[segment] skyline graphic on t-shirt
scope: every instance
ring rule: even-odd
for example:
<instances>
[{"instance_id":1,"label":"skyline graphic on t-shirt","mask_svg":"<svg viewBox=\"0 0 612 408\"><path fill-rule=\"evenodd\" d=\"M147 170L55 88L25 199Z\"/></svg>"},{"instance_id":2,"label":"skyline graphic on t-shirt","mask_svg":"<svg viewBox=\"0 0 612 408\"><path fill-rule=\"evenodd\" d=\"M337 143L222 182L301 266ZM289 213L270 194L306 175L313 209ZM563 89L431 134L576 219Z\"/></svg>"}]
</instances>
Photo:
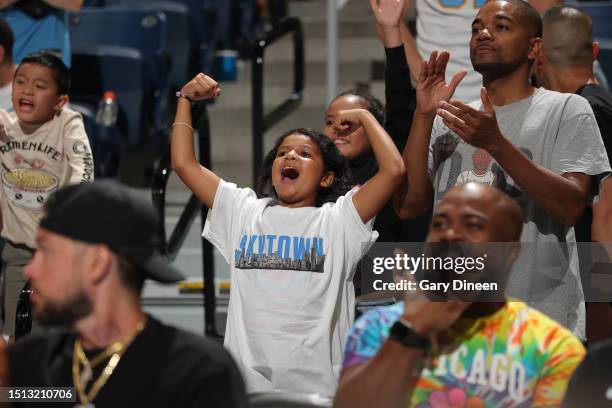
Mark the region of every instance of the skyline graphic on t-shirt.
<instances>
[{"instance_id":1,"label":"skyline graphic on t-shirt","mask_svg":"<svg viewBox=\"0 0 612 408\"><path fill-rule=\"evenodd\" d=\"M238 244L238 248L235 252L235 267L241 269L275 269L305 271L322 273L325 260L323 237L308 237L266 234L242 234Z\"/></svg>"}]
</instances>

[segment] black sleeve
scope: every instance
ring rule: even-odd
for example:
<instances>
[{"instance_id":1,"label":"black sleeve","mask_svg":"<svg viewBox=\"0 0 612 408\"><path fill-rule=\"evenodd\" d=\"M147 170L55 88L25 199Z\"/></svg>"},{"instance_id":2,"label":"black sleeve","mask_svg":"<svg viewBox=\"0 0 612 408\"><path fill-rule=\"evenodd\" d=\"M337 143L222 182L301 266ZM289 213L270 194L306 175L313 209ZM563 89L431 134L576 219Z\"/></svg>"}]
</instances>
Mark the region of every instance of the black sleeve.
<instances>
[{"instance_id":1,"label":"black sleeve","mask_svg":"<svg viewBox=\"0 0 612 408\"><path fill-rule=\"evenodd\" d=\"M64 374L67 362L71 362L71 347L74 341L74 337L62 332L43 331L36 333L32 333L16 341L9 349L10 376L12 386L29 387L62 386L71 386L71 378L67 378Z\"/></svg>"},{"instance_id":2,"label":"black sleeve","mask_svg":"<svg viewBox=\"0 0 612 408\"><path fill-rule=\"evenodd\" d=\"M244 383L236 365L227 351L219 347L215 352L214 356L209 355L203 358L191 358L187 355L179 360L183 360L175 366L178 370L174 372L181 374L171 381L176 382L172 387L175 391L169 402L175 408L206 408L210 407L237 408L244 408L249 406Z\"/></svg>"},{"instance_id":3,"label":"black sleeve","mask_svg":"<svg viewBox=\"0 0 612 408\"><path fill-rule=\"evenodd\" d=\"M587 354L583 361L579 365L574 372L569 382L567 390L562 404L562 408L572 408L585 407L594 408L607 405L603 398L605 394L605 387L601 389L601 379L597 375L597 365L593 359L593 355Z\"/></svg>"},{"instance_id":4,"label":"black sleeve","mask_svg":"<svg viewBox=\"0 0 612 408\"><path fill-rule=\"evenodd\" d=\"M227 354L227 364L212 375L207 378L206 382L199 390L199 400L203 403L196 406L239 408L244 408L248 407L248 400L243 379L237 367L232 358Z\"/></svg>"},{"instance_id":5,"label":"black sleeve","mask_svg":"<svg viewBox=\"0 0 612 408\"><path fill-rule=\"evenodd\" d=\"M402 152L412 125L412 120L416 102L416 97L415 92L411 85L409 68L406 59L403 45L392 48L385 48L386 59L385 78L385 96L386 100L385 109L385 129L390 135L399 151Z\"/></svg>"},{"instance_id":6,"label":"black sleeve","mask_svg":"<svg viewBox=\"0 0 612 408\"><path fill-rule=\"evenodd\" d=\"M605 110L596 104L591 105L591 106L599 128L600 132L609 160L612 160L612 119L610 109Z\"/></svg>"}]
</instances>

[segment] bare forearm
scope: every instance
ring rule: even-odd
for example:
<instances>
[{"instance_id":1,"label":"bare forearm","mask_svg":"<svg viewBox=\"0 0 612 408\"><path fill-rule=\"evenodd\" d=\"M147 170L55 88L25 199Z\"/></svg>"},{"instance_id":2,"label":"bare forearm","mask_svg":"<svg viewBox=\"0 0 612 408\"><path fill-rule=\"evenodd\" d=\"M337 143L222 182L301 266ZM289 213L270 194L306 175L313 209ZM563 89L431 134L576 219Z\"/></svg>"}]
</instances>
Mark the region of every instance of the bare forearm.
<instances>
[{"instance_id":1,"label":"bare forearm","mask_svg":"<svg viewBox=\"0 0 612 408\"><path fill-rule=\"evenodd\" d=\"M199 164L196 158L194 147L194 135L189 126L192 126L191 109L191 103L183 98L180 98L177 105L177 110L174 124L172 129L171 152L172 166L174 170L183 182L208 208L212 208L215 195L220 181L219 177L210 170Z\"/></svg>"},{"instance_id":2,"label":"bare forearm","mask_svg":"<svg viewBox=\"0 0 612 408\"><path fill-rule=\"evenodd\" d=\"M593 216L591 232L591 240L595 242L612 243L612 209L610 206L611 203L607 203L602 206L598 204L593 207ZM612 244L608 244L611 248Z\"/></svg>"},{"instance_id":3,"label":"bare forearm","mask_svg":"<svg viewBox=\"0 0 612 408\"><path fill-rule=\"evenodd\" d=\"M387 48L393 48L402 45L402 41L401 32L399 26L395 26L391 27L382 27L383 38L384 46Z\"/></svg>"},{"instance_id":4,"label":"bare forearm","mask_svg":"<svg viewBox=\"0 0 612 408\"><path fill-rule=\"evenodd\" d=\"M195 153L192 130L187 126L192 126L191 103L183 98L180 98L178 101L175 119L175 124L172 128L171 141L171 157L174 170L179 174L187 166L199 166Z\"/></svg>"},{"instance_id":5,"label":"bare forearm","mask_svg":"<svg viewBox=\"0 0 612 408\"><path fill-rule=\"evenodd\" d=\"M387 340L376 355L364 366L357 372L343 374L334 403L334 408L369 408L373 407L388 408L403 408L407 406L412 393L411 384L413 371L423 357L423 351L416 349L410 349L392 340Z\"/></svg>"},{"instance_id":6,"label":"bare forearm","mask_svg":"<svg viewBox=\"0 0 612 408\"><path fill-rule=\"evenodd\" d=\"M404 175L405 171L402 157L398 151L393 141L385 130L371 114L367 111L365 120L363 122L363 126L370 141L371 147L378 164L379 172L393 178Z\"/></svg>"},{"instance_id":7,"label":"bare forearm","mask_svg":"<svg viewBox=\"0 0 612 408\"><path fill-rule=\"evenodd\" d=\"M551 216L567 226L573 226L582 213L586 203L586 197L575 183L549 170L529 159L504 137L499 144L488 152L523 191L526 195Z\"/></svg>"},{"instance_id":8,"label":"bare forearm","mask_svg":"<svg viewBox=\"0 0 612 408\"><path fill-rule=\"evenodd\" d=\"M77 12L81 9L83 4L83 0L43 0L51 6L73 12Z\"/></svg>"},{"instance_id":9,"label":"bare forearm","mask_svg":"<svg viewBox=\"0 0 612 408\"><path fill-rule=\"evenodd\" d=\"M361 123L369 139L371 147L378 164L378 172L364 184L353 196L353 203L357 212L364 223L376 216L393 195L397 187L405 176L405 170L402 158L390 137L369 111L361 110L359 114Z\"/></svg>"},{"instance_id":10,"label":"bare forearm","mask_svg":"<svg viewBox=\"0 0 612 408\"><path fill-rule=\"evenodd\" d=\"M423 115L415 112L409 138L402 155L406 171L406 176L397 191L394 198L394 206L399 217L403 219L408 219L419 215L427 209L432 198L433 191L431 183L428 176L428 165L429 145L433 123L435 116L431 115Z\"/></svg>"}]
</instances>

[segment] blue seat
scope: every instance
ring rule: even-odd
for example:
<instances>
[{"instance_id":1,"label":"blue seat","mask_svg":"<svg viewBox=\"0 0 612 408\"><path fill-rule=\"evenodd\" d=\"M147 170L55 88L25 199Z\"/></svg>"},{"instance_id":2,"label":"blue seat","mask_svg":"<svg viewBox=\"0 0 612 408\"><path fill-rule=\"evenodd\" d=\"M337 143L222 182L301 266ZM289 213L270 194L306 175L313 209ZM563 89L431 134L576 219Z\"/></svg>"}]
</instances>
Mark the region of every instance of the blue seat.
<instances>
[{"instance_id":1,"label":"blue seat","mask_svg":"<svg viewBox=\"0 0 612 408\"><path fill-rule=\"evenodd\" d=\"M83 104L91 106L95 110L103 93L108 90L114 91L119 105L118 128L125 137L129 148L139 148L148 135L153 90L145 61L140 51L131 48L100 45L90 45L88 46L75 46L72 50L73 55L72 82L71 99Z\"/></svg>"},{"instance_id":2,"label":"blue seat","mask_svg":"<svg viewBox=\"0 0 612 408\"><path fill-rule=\"evenodd\" d=\"M95 178L116 177L118 176L119 163L121 159L121 140L119 140L119 135L115 133L117 137L112 140L104 140L104 138L100 138L100 132L105 131L102 127L97 125L95 121L96 112L92 105L71 101L70 108L81 113L92 151L94 159L94 168Z\"/></svg>"},{"instance_id":3,"label":"blue seat","mask_svg":"<svg viewBox=\"0 0 612 408\"><path fill-rule=\"evenodd\" d=\"M78 112L82 114L84 126L91 146L95 143L95 129L96 125L95 120L95 112L93 108L90 104L85 104L80 102L75 99L71 99L68 107L73 110Z\"/></svg>"},{"instance_id":4,"label":"blue seat","mask_svg":"<svg viewBox=\"0 0 612 408\"><path fill-rule=\"evenodd\" d=\"M593 34L595 38L612 38L612 2L608 1L591 1L585 2L572 3L582 10L590 16L591 16L593 23Z\"/></svg>"},{"instance_id":5,"label":"blue seat","mask_svg":"<svg viewBox=\"0 0 612 408\"><path fill-rule=\"evenodd\" d=\"M166 17L166 35L165 42L167 53L171 58L171 62L168 76L168 80L171 87L176 89L184 84L190 77L193 73L192 65L197 58L198 48L195 39L192 35L191 21L189 9L186 5L175 2L163 1L141 2L137 0L107 0L106 4L110 6L106 9L121 12L128 10L138 10L151 13L162 12Z\"/></svg>"},{"instance_id":6,"label":"blue seat","mask_svg":"<svg viewBox=\"0 0 612 408\"><path fill-rule=\"evenodd\" d=\"M202 70L201 61L203 57L202 51L208 47L207 40L210 35L208 34L209 26L206 21L204 4L206 0L101 0L105 6L115 6L119 5L126 6L134 6L139 4L145 6L155 6L164 11L164 5L159 8L161 4L168 4L181 5L187 8L189 23L189 34L193 47L190 51L191 58L189 75Z\"/></svg>"},{"instance_id":7,"label":"blue seat","mask_svg":"<svg viewBox=\"0 0 612 408\"><path fill-rule=\"evenodd\" d=\"M155 134L155 150L161 152L163 140L163 127L168 90L167 81L169 62L166 52L166 16L163 12L139 9L116 9L104 8L88 8L82 9L80 14L71 15L71 42L73 46L109 45L133 48L140 51L149 71L149 77L154 90L152 109L147 112L147 119L153 123Z\"/></svg>"},{"instance_id":8,"label":"blue seat","mask_svg":"<svg viewBox=\"0 0 612 408\"><path fill-rule=\"evenodd\" d=\"M85 47L93 45L109 45L134 48L140 51L150 70L151 76L157 90L164 89L166 76L164 58L166 47L165 41L166 37L166 17L163 13L149 10L126 9L116 10L104 8L83 8L79 14L73 14L70 19L71 43L73 47Z\"/></svg>"},{"instance_id":9,"label":"blue seat","mask_svg":"<svg viewBox=\"0 0 612 408\"><path fill-rule=\"evenodd\" d=\"M204 0L165 0L170 2L182 4L188 8L191 21L191 35L196 41L198 51L203 47L205 47L206 34L209 26L207 23L205 15ZM148 0L132 0L131 1L149 3ZM107 0L110 1L117 1L115 0ZM131 0L125 0L123 1L129 1ZM202 69L198 69L199 72Z\"/></svg>"}]
</instances>

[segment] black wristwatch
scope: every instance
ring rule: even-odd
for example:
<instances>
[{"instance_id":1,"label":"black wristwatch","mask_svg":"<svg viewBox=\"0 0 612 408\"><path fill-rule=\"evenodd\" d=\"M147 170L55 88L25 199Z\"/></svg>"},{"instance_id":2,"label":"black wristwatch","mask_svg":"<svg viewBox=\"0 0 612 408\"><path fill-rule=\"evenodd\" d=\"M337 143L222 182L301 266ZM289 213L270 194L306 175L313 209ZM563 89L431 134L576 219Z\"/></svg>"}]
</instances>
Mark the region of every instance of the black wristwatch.
<instances>
[{"instance_id":1,"label":"black wristwatch","mask_svg":"<svg viewBox=\"0 0 612 408\"><path fill-rule=\"evenodd\" d=\"M431 344L429 340L415 332L413 327L410 322L400 317L393 325L390 330L390 337L396 341L407 347L421 349L425 351L429 350Z\"/></svg>"}]
</instances>

